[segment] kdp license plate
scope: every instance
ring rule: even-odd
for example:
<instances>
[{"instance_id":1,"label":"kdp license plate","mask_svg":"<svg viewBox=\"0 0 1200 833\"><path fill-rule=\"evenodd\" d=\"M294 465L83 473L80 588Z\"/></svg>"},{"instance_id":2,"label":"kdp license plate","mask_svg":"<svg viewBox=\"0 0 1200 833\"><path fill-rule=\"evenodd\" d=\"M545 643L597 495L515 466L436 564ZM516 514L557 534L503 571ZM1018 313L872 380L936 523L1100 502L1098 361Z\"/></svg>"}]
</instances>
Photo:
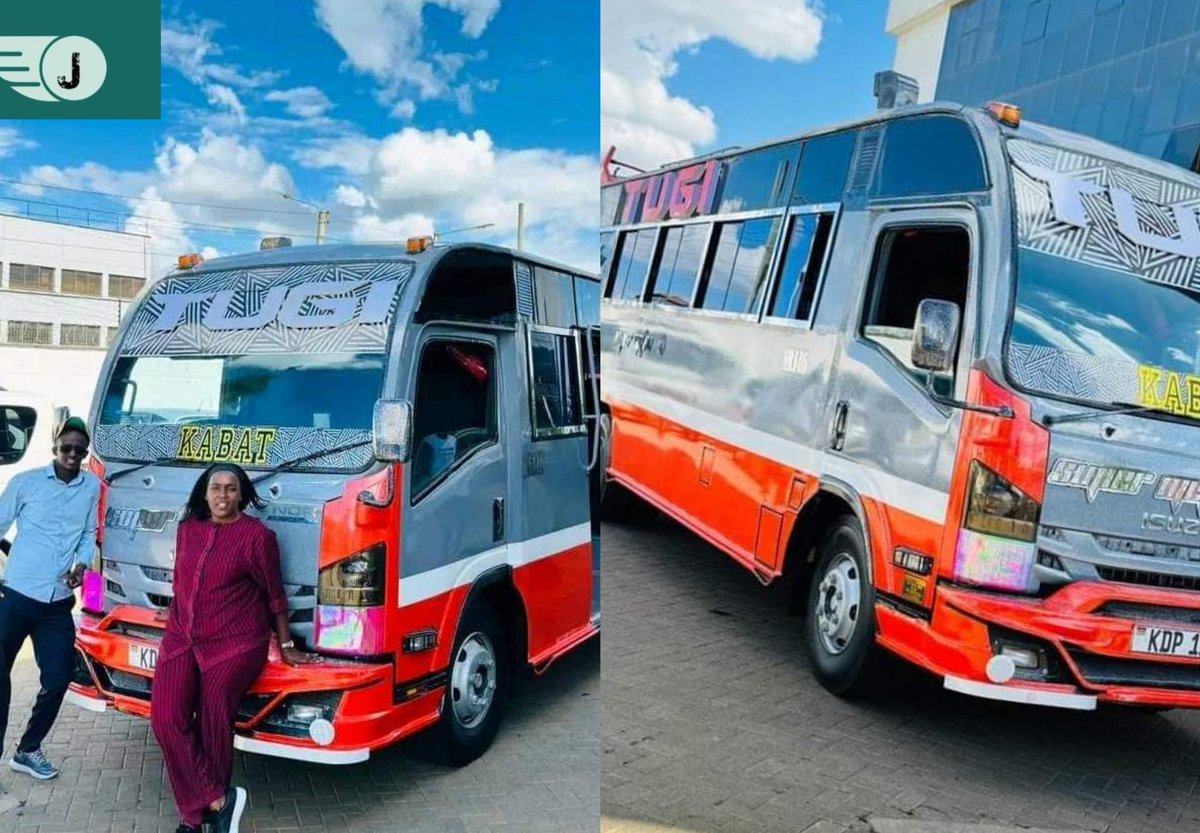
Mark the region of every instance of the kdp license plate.
<instances>
[{"instance_id":1,"label":"kdp license plate","mask_svg":"<svg viewBox=\"0 0 1200 833\"><path fill-rule=\"evenodd\" d=\"M154 671L157 663L158 653L158 649L154 647L130 644L128 647L129 653L129 665L135 668L150 671Z\"/></svg>"},{"instance_id":2,"label":"kdp license plate","mask_svg":"<svg viewBox=\"0 0 1200 833\"><path fill-rule=\"evenodd\" d=\"M1136 625L1133 632L1132 645L1132 652L1178 657L1200 658L1200 631Z\"/></svg>"}]
</instances>

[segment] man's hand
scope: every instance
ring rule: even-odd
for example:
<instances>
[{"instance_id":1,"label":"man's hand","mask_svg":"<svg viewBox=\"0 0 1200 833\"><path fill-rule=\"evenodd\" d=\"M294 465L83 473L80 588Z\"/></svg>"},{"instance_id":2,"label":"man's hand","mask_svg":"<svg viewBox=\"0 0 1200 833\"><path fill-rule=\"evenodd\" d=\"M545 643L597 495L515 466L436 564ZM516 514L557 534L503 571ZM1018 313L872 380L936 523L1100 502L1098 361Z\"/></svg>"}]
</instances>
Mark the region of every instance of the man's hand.
<instances>
[{"instance_id":1,"label":"man's hand","mask_svg":"<svg viewBox=\"0 0 1200 833\"><path fill-rule=\"evenodd\" d=\"M317 664L323 661L323 657L317 654L304 652L293 647L281 649L281 657L283 662L293 667L302 665Z\"/></svg>"}]
</instances>

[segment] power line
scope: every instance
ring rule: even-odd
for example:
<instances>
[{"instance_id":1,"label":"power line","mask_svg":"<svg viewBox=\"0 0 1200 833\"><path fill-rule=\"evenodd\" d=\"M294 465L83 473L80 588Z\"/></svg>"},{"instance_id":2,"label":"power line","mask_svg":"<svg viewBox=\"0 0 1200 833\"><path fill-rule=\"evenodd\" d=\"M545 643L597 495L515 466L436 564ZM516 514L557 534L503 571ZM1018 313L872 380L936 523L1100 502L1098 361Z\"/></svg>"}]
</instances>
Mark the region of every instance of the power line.
<instances>
[{"instance_id":1,"label":"power line","mask_svg":"<svg viewBox=\"0 0 1200 833\"><path fill-rule=\"evenodd\" d=\"M264 212L296 216L309 216L311 212L294 211L281 209L257 208L222 205L147 197L133 196L104 191L84 189L40 183L34 183L8 178L0 177L0 183L25 187L36 187L110 198L126 200L137 200L187 206L234 211L246 211L258 213Z\"/></svg>"}]
</instances>

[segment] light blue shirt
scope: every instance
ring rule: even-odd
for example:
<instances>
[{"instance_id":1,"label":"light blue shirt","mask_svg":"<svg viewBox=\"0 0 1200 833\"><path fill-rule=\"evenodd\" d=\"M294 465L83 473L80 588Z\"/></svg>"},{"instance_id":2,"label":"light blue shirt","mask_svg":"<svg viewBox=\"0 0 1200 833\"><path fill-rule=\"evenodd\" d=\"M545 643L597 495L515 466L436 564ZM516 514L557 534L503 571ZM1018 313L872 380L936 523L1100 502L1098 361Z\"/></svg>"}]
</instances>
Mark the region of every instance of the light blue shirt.
<instances>
[{"instance_id":1,"label":"light blue shirt","mask_svg":"<svg viewBox=\"0 0 1200 833\"><path fill-rule=\"evenodd\" d=\"M90 564L95 546L100 485L95 475L82 471L69 484L59 480L52 463L45 467L24 472L14 477L0 497L0 530L6 529L16 520L17 531L7 562L5 585L25 596L44 602L60 601L74 594L59 578L76 563Z\"/></svg>"}]
</instances>

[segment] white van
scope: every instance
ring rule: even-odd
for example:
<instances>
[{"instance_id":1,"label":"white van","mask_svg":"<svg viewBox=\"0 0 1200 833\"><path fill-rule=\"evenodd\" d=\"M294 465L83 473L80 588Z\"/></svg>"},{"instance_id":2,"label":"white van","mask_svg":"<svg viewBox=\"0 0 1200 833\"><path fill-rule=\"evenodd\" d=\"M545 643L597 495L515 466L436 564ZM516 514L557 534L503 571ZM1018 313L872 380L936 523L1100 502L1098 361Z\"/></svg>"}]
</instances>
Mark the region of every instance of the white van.
<instances>
[{"instance_id":1,"label":"white van","mask_svg":"<svg viewBox=\"0 0 1200 833\"><path fill-rule=\"evenodd\" d=\"M53 438L57 428L68 416L68 408L55 406L51 401L32 393L0 389L0 495L14 477L24 471L48 464L52 459ZM0 538L7 538L9 530L0 529Z\"/></svg>"}]
</instances>

